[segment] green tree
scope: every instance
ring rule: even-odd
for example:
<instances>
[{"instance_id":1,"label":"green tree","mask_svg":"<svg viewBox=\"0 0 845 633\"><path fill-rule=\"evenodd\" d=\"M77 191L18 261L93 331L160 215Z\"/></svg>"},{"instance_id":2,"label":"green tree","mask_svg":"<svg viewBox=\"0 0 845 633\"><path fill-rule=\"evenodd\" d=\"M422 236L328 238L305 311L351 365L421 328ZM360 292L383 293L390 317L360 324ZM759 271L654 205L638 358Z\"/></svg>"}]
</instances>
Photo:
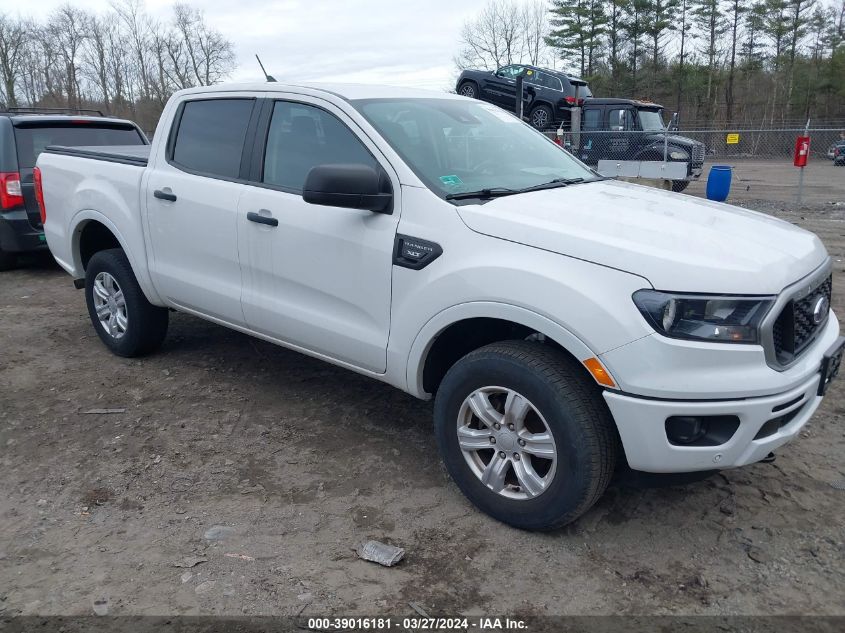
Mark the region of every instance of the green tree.
<instances>
[{"instance_id":1,"label":"green tree","mask_svg":"<svg viewBox=\"0 0 845 633\"><path fill-rule=\"evenodd\" d=\"M623 64L621 58L624 34L623 30L628 0L608 0L606 10L607 22L606 26L607 40L608 63L610 71L610 88L611 96L617 96L621 81L621 72Z\"/></svg>"},{"instance_id":2,"label":"green tree","mask_svg":"<svg viewBox=\"0 0 845 633\"><path fill-rule=\"evenodd\" d=\"M798 48L807 31L807 27L811 14L810 10L815 5L815 0L787 0L788 44L788 90L787 95L788 105L791 110L792 104L793 90L795 75L795 65Z\"/></svg>"},{"instance_id":3,"label":"green tree","mask_svg":"<svg viewBox=\"0 0 845 633\"><path fill-rule=\"evenodd\" d=\"M726 27L719 0L694 0L692 15L695 24L702 34L702 39L704 46L702 51L707 61L707 74L705 103L707 119L712 120L715 114L715 88L714 84L719 70L717 66L717 57L720 52L720 38L724 34Z\"/></svg>"},{"instance_id":4,"label":"green tree","mask_svg":"<svg viewBox=\"0 0 845 633\"><path fill-rule=\"evenodd\" d=\"M725 102L726 108L725 119L729 125L733 120L735 71L736 67L737 49L737 44L742 17L748 10L744 0L728 0L727 11L728 28L731 35L731 39L728 70L728 75L725 87Z\"/></svg>"},{"instance_id":5,"label":"green tree","mask_svg":"<svg viewBox=\"0 0 845 633\"><path fill-rule=\"evenodd\" d=\"M680 33L678 59L676 74L676 111L680 114L682 111L682 98L684 91L686 80L686 60L688 53L687 43L691 36L691 30L692 24L690 18L690 8L691 0L681 0L678 9L677 20Z\"/></svg>"},{"instance_id":6,"label":"green tree","mask_svg":"<svg viewBox=\"0 0 845 633\"><path fill-rule=\"evenodd\" d=\"M664 41L668 33L676 28L675 21L679 6L680 0L649 0L645 7L645 21L644 32L650 42L651 54L651 81L650 90L653 94L655 89L660 65L660 56L663 50Z\"/></svg>"},{"instance_id":7,"label":"green tree","mask_svg":"<svg viewBox=\"0 0 845 633\"><path fill-rule=\"evenodd\" d=\"M646 32L650 0L631 0L627 3L626 17L623 22L622 27L629 43L629 56L631 72L631 88L633 97L638 97L639 83L638 71L640 66L640 58L642 54L642 42Z\"/></svg>"},{"instance_id":8,"label":"green tree","mask_svg":"<svg viewBox=\"0 0 845 633\"><path fill-rule=\"evenodd\" d=\"M597 56L607 21L602 0L553 0L550 10L552 28L546 40L547 45L557 50L560 56L567 61L573 55L578 57L581 76L592 76Z\"/></svg>"}]
</instances>

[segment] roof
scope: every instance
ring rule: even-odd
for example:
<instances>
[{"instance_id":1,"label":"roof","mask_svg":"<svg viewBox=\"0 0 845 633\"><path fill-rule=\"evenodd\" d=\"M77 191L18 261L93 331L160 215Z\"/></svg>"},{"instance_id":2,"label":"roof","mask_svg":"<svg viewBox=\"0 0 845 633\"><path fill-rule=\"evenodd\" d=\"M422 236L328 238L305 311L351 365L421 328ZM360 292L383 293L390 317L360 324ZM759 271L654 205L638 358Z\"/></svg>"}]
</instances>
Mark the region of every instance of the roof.
<instances>
[{"instance_id":1,"label":"roof","mask_svg":"<svg viewBox=\"0 0 845 633\"><path fill-rule=\"evenodd\" d=\"M634 105L644 107L662 108L663 106L657 103L642 100L621 98L597 98L594 97L586 99L585 103L588 103L598 105Z\"/></svg>"},{"instance_id":2,"label":"roof","mask_svg":"<svg viewBox=\"0 0 845 633\"><path fill-rule=\"evenodd\" d=\"M319 83L308 82L293 84L289 84L274 82L255 82L235 84L221 84L185 89L176 95L224 92L290 92L317 95L321 93L335 96L345 100L392 98L425 98L464 99L454 94L428 90L371 84Z\"/></svg>"},{"instance_id":3,"label":"roof","mask_svg":"<svg viewBox=\"0 0 845 633\"><path fill-rule=\"evenodd\" d=\"M12 121L13 125L32 123L42 125L40 124L59 123L71 121L78 121L82 120L97 124L111 124L134 125L132 122L125 119L97 116L91 116L48 114L20 114L0 112L0 116L4 116Z\"/></svg>"},{"instance_id":4,"label":"roof","mask_svg":"<svg viewBox=\"0 0 845 633\"><path fill-rule=\"evenodd\" d=\"M579 82L579 85L583 84L583 86L587 84L586 80L570 75L564 71L528 65L527 67L536 69L542 72L559 76L567 78L571 82Z\"/></svg>"}]
</instances>

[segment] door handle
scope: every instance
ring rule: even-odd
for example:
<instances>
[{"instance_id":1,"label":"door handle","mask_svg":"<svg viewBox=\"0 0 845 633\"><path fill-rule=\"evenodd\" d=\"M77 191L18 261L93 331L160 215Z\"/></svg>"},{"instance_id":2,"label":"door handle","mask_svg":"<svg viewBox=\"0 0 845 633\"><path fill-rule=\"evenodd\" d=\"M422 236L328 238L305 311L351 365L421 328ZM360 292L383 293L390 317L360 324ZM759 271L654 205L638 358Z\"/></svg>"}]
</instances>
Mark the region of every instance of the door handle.
<instances>
[{"instance_id":1,"label":"door handle","mask_svg":"<svg viewBox=\"0 0 845 633\"><path fill-rule=\"evenodd\" d=\"M268 216L262 215L258 213L252 212L247 212L247 220L254 222L267 225L273 227L278 227L278 219Z\"/></svg>"},{"instance_id":2,"label":"door handle","mask_svg":"<svg viewBox=\"0 0 845 633\"><path fill-rule=\"evenodd\" d=\"M177 199L177 195L160 190L155 190L153 194L155 198L168 201L175 202Z\"/></svg>"}]
</instances>

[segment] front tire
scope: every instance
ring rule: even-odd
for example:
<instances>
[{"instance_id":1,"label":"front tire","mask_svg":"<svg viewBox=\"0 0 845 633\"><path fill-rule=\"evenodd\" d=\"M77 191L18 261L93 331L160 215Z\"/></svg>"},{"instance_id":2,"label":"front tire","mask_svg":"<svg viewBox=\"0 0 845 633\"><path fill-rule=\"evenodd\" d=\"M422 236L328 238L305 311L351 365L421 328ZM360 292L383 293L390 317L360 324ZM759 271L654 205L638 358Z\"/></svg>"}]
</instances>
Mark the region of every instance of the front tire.
<instances>
[{"instance_id":1,"label":"front tire","mask_svg":"<svg viewBox=\"0 0 845 633\"><path fill-rule=\"evenodd\" d=\"M531 111L530 120L532 126L539 130L546 130L553 126L553 114L551 108L545 105L541 105L536 107Z\"/></svg>"},{"instance_id":2,"label":"front tire","mask_svg":"<svg viewBox=\"0 0 845 633\"><path fill-rule=\"evenodd\" d=\"M469 500L492 517L517 528L531 530L553 530L574 521L590 508L604 492L612 475L618 450L614 424L600 391L579 364L560 350L534 342L506 341L485 346L465 356L448 371L438 390L435 402L435 430L442 458L450 475Z\"/></svg>"},{"instance_id":3,"label":"front tire","mask_svg":"<svg viewBox=\"0 0 845 633\"><path fill-rule=\"evenodd\" d=\"M690 182L683 180L672 180L672 192L682 192L689 186Z\"/></svg>"},{"instance_id":4,"label":"front tire","mask_svg":"<svg viewBox=\"0 0 845 633\"><path fill-rule=\"evenodd\" d=\"M85 297L91 321L101 340L115 355L126 357L136 357L153 351L160 346L166 335L169 320L168 309L151 305L141 289L123 249L110 249L96 253L90 260L86 269Z\"/></svg>"}]
</instances>

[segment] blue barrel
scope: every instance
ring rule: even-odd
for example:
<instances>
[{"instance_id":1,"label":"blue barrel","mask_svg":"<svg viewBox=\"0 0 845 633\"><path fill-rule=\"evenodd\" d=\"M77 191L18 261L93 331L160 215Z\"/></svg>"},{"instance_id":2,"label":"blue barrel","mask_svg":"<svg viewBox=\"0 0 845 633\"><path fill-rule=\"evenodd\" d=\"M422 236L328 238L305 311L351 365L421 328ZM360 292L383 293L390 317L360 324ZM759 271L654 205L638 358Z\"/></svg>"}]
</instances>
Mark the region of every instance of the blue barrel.
<instances>
[{"instance_id":1,"label":"blue barrel","mask_svg":"<svg viewBox=\"0 0 845 633\"><path fill-rule=\"evenodd\" d=\"M715 201L724 202L728 197L731 185L732 175L732 167L725 165L713 165L710 170L706 187L706 195L707 199Z\"/></svg>"}]
</instances>

